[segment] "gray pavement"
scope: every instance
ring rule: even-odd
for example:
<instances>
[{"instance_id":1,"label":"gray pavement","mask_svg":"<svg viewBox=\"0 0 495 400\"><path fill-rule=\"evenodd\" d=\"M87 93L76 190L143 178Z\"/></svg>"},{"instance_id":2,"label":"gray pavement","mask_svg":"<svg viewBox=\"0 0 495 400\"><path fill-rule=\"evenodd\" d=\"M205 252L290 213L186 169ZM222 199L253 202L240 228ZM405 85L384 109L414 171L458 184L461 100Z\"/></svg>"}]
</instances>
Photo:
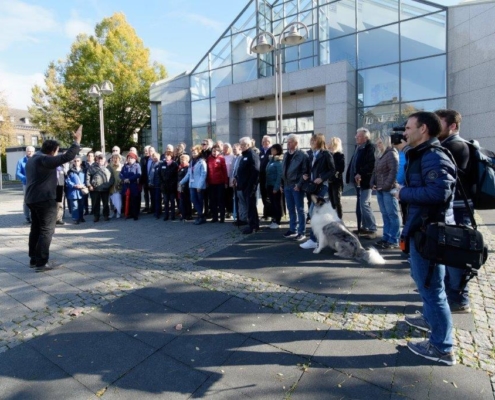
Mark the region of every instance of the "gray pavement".
<instances>
[{"instance_id":1,"label":"gray pavement","mask_svg":"<svg viewBox=\"0 0 495 400\"><path fill-rule=\"evenodd\" d=\"M85 224L56 227L51 256L60 267L38 275L28 267L27 246L28 225L23 224L21 188L12 185L0 192L0 399L167 398L237 398L352 399L449 398L493 399L495 360L495 262L491 256L477 280L470 283L473 314L454 315L457 367L443 367L419 358L404 347L408 340L420 340L424 336L403 323L404 315L421 307L406 261L397 251L382 252L388 263L377 268L334 257L328 249L316 255L281 237L284 230L265 230L245 238L230 223L195 226L190 223L157 220L146 214L138 221L115 220L94 224L89 217ZM480 228L492 249L495 244L495 212L479 212ZM344 201L346 224L354 227L354 198L348 195Z\"/></svg>"}]
</instances>

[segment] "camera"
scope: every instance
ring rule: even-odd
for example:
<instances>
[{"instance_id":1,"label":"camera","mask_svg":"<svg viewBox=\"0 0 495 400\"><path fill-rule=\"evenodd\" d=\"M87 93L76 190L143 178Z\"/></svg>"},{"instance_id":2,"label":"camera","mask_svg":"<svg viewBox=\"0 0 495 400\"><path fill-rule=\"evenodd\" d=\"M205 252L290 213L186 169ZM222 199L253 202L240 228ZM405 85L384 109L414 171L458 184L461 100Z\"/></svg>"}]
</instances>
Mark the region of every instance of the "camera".
<instances>
[{"instance_id":1,"label":"camera","mask_svg":"<svg viewBox=\"0 0 495 400\"><path fill-rule=\"evenodd\" d=\"M392 128L393 133L390 135L391 139L391 143L394 145L398 145L402 143L402 141L406 141L405 136L404 138L405 127L403 126L397 126Z\"/></svg>"}]
</instances>

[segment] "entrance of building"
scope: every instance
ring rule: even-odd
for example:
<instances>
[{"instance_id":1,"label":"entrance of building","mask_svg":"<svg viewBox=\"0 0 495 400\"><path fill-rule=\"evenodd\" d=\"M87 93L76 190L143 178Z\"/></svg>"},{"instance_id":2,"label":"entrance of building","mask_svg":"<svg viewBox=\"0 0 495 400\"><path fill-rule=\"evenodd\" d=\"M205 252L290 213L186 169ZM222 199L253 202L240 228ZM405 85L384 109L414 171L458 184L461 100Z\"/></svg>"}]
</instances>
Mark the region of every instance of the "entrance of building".
<instances>
[{"instance_id":1,"label":"entrance of building","mask_svg":"<svg viewBox=\"0 0 495 400\"><path fill-rule=\"evenodd\" d=\"M311 137L314 133L314 116L305 114L306 115L284 117L282 126L283 138L283 145L284 152L287 148L286 139L289 134L298 134L300 139L299 148L306 151L310 149L310 141ZM257 143L261 143L262 137L266 135L271 136L273 145L277 141L276 132L276 123L275 118L272 119L260 120L260 137Z\"/></svg>"}]
</instances>

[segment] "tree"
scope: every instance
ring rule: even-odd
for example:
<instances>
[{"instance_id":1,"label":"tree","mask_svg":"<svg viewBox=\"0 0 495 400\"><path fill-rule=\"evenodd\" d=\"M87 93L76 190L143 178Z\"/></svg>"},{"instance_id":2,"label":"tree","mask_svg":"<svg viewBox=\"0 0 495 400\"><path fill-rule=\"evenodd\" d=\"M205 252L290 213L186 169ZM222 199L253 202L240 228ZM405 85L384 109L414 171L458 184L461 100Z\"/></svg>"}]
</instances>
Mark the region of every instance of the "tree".
<instances>
[{"instance_id":1,"label":"tree","mask_svg":"<svg viewBox=\"0 0 495 400\"><path fill-rule=\"evenodd\" d=\"M34 106L30 108L34 121L45 126L47 132L63 140L72 127L80 123L84 125L84 144L100 149L100 135L98 102L88 96L88 89L93 84L100 84L108 79L114 84L114 94L104 97L105 138L107 143L125 148L135 145L133 135L143 127L150 117L149 100L149 88L152 83L167 76L165 67L157 62L150 65L149 51L126 20L124 14L116 13L112 17L103 19L95 28L95 36L79 35L76 39L66 60L55 65L51 63L45 75L45 87L34 86L32 90Z\"/></svg>"},{"instance_id":2,"label":"tree","mask_svg":"<svg viewBox=\"0 0 495 400\"><path fill-rule=\"evenodd\" d=\"M8 103L2 92L0 92L0 155L2 171L5 172L6 170L6 147L14 144L12 139L14 130L11 122L10 121Z\"/></svg>"}]
</instances>

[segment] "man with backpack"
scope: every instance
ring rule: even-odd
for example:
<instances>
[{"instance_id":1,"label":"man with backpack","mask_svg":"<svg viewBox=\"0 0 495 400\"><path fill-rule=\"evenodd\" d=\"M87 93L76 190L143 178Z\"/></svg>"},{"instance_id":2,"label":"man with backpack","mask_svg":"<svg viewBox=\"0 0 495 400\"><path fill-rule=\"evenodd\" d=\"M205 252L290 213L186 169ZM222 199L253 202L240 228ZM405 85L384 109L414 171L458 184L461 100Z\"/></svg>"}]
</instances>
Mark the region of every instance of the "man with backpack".
<instances>
[{"instance_id":1,"label":"man with backpack","mask_svg":"<svg viewBox=\"0 0 495 400\"><path fill-rule=\"evenodd\" d=\"M470 155L471 154L468 142L460 137L459 131L462 118L460 113L454 110L448 109L441 109L434 112L440 119L442 126L442 130L438 137L442 146L450 151L457 165L457 170L460 182L468 199L468 203L474 213L474 206L471 197L474 192L476 184L474 170L475 164ZM468 289L467 285L463 284L464 276L467 270L446 266L445 285L448 300L450 307L452 313L467 313L471 312ZM471 226L470 217L461 193L461 188L457 185L454 197L453 210L453 214L447 216L447 223L451 224Z\"/></svg>"}]
</instances>

